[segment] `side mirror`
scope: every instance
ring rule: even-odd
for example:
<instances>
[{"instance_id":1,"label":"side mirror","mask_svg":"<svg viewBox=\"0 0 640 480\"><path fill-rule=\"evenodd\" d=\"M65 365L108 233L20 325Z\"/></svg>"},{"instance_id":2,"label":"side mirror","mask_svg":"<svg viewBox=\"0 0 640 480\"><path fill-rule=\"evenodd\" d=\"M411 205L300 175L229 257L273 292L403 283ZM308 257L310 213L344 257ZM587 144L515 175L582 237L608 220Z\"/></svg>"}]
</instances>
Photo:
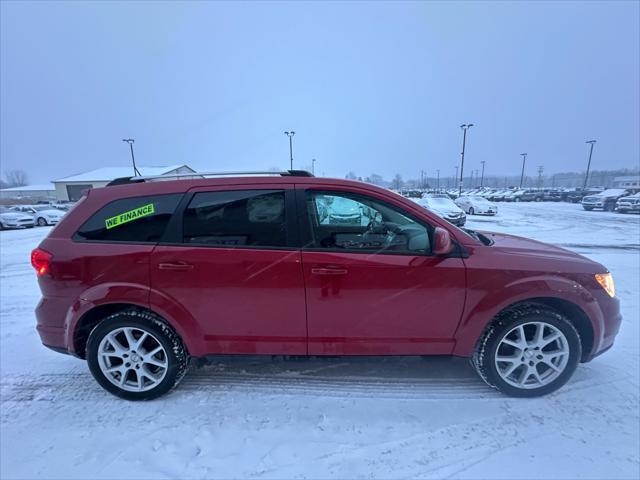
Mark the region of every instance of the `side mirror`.
<instances>
[{"instance_id":1,"label":"side mirror","mask_svg":"<svg viewBox=\"0 0 640 480\"><path fill-rule=\"evenodd\" d=\"M449 232L445 229L440 227L435 227L433 239L434 237L433 247L432 251L434 255L445 255L449 254L453 250L454 246Z\"/></svg>"}]
</instances>

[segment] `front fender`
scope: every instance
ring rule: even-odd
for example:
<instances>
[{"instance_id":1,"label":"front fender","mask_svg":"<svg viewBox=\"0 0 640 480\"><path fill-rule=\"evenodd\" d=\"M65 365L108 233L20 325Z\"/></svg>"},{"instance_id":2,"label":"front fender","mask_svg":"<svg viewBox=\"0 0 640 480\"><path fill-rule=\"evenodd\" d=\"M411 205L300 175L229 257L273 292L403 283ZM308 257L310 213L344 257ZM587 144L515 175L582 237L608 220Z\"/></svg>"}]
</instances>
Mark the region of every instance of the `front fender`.
<instances>
[{"instance_id":1,"label":"front fender","mask_svg":"<svg viewBox=\"0 0 640 480\"><path fill-rule=\"evenodd\" d=\"M604 320L602 312L596 300L588 290L572 279L553 275L540 275L514 279L503 287L486 291L480 286L469 285L462 320L455 334L456 343L453 354L459 356L468 357L472 356L477 342L485 328L495 317L499 313L510 306L519 303L545 298L557 299L570 302L581 309L591 321L594 335L594 345L599 345L603 338L604 326Z\"/></svg>"}]
</instances>

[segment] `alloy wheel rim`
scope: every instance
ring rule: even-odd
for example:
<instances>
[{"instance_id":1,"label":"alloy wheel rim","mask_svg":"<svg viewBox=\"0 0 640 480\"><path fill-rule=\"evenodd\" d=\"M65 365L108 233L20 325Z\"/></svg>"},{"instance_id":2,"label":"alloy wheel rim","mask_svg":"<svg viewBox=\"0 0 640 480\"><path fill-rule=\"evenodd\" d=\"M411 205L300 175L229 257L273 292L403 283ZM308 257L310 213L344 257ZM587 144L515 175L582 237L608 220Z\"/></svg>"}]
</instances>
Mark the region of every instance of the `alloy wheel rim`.
<instances>
[{"instance_id":1,"label":"alloy wheel rim","mask_svg":"<svg viewBox=\"0 0 640 480\"><path fill-rule=\"evenodd\" d=\"M168 370L168 356L163 346L153 334L141 328L133 327L121 327L113 330L104 336L98 347L98 364L103 374L111 383L124 390L132 392L144 392L152 389L162 382Z\"/></svg>"},{"instance_id":2,"label":"alloy wheel rim","mask_svg":"<svg viewBox=\"0 0 640 480\"><path fill-rule=\"evenodd\" d=\"M499 343L495 355L495 365L498 373L502 379L510 385L522 389L534 389L548 385L558 378L565 370L570 356L570 348L566 337L557 327L545 322L528 322L515 327L505 334Z\"/></svg>"}]
</instances>

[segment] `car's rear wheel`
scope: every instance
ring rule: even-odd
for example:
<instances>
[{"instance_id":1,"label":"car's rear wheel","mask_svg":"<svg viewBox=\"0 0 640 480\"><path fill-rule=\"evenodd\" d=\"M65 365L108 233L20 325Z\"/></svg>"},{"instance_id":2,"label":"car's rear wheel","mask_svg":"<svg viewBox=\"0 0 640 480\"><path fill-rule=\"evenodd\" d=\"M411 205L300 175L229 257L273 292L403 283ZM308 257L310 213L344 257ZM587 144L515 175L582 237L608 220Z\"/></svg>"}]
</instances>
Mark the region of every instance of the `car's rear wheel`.
<instances>
[{"instance_id":1,"label":"car's rear wheel","mask_svg":"<svg viewBox=\"0 0 640 480\"><path fill-rule=\"evenodd\" d=\"M47 220L42 217L40 217L39 219L38 217L37 224L40 226L47 226Z\"/></svg>"},{"instance_id":2,"label":"car's rear wheel","mask_svg":"<svg viewBox=\"0 0 640 480\"><path fill-rule=\"evenodd\" d=\"M566 383L575 371L582 353L580 338L575 328L567 318L556 312L537 305L528 305L514 308L501 314L489 327L479 342L472 361L479 374L487 384L510 396L523 397L532 397L544 395L556 390Z\"/></svg>"},{"instance_id":3,"label":"car's rear wheel","mask_svg":"<svg viewBox=\"0 0 640 480\"><path fill-rule=\"evenodd\" d=\"M468 214L470 215L474 215L474 209L473 207L469 207Z\"/></svg>"},{"instance_id":4,"label":"car's rear wheel","mask_svg":"<svg viewBox=\"0 0 640 480\"><path fill-rule=\"evenodd\" d=\"M95 327L90 334L87 344L87 359L90 370L97 382L106 390L115 395L128 400L149 400L160 396L168 392L178 384L186 372L188 364L188 355L180 338L161 318L147 311L127 310L109 316Z\"/></svg>"}]
</instances>

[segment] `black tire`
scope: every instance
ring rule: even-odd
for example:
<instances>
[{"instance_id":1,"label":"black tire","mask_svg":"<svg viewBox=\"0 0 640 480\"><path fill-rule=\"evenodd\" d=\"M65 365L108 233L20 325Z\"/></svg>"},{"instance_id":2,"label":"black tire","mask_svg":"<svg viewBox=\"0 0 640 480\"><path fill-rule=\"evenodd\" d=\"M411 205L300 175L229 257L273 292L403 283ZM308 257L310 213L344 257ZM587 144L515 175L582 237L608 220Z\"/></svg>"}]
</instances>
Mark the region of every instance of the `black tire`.
<instances>
[{"instance_id":1,"label":"black tire","mask_svg":"<svg viewBox=\"0 0 640 480\"><path fill-rule=\"evenodd\" d=\"M469 216L470 215L474 215L474 211L473 207L470 207L468 211Z\"/></svg>"},{"instance_id":2,"label":"black tire","mask_svg":"<svg viewBox=\"0 0 640 480\"><path fill-rule=\"evenodd\" d=\"M520 202L522 200L518 197L517 197L513 200L516 202Z\"/></svg>"},{"instance_id":3,"label":"black tire","mask_svg":"<svg viewBox=\"0 0 640 480\"><path fill-rule=\"evenodd\" d=\"M558 389L568 381L576 369L582 354L582 346L578 332L569 319L555 311L541 305L529 304L511 308L499 314L496 318L488 327L479 341L472 359L472 363L481 378L490 386L510 396L517 397L536 397L548 394ZM565 368L559 376L546 385L536 388L518 388L506 382L499 374L496 365L495 358L502 339L515 327L531 322L544 322L553 326L563 333L569 346L569 357Z\"/></svg>"},{"instance_id":4,"label":"black tire","mask_svg":"<svg viewBox=\"0 0 640 480\"><path fill-rule=\"evenodd\" d=\"M154 399L167 393L177 386L184 376L187 370L189 362L188 353L181 339L171 327L164 322L162 318L150 312L136 309L131 309L112 314L99 323L91 332L87 341L86 356L89 368L96 381L106 390L114 395L127 400L137 401ZM103 338L113 330L122 327L130 327L142 329L155 337L166 353L168 365L166 373L161 382L151 389L139 392L128 391L117 386L109 380L101 370L98 360L98 348Z\"/></svg>"},{"instance_id":5,"label":"black tire","mask_svg":"<svg viewBox=\"0 0 640 480\"><path fill-rule=\"evenodd\" d=\"M47 226L48 224L45 218L41 217L40 216L37 220L38 227L39 226Z\"/></svg>"},{"instance_id":6,"label":"black tire","mask_svg":"<svg viewBox=\"0 0 640 480\"><path fill-rule=\"evenodd\" d=\"M615 203L609 203L605 205L605 210L610 212L614 212L616 208L616 207Z\"/></svg>"}]
</instances>

